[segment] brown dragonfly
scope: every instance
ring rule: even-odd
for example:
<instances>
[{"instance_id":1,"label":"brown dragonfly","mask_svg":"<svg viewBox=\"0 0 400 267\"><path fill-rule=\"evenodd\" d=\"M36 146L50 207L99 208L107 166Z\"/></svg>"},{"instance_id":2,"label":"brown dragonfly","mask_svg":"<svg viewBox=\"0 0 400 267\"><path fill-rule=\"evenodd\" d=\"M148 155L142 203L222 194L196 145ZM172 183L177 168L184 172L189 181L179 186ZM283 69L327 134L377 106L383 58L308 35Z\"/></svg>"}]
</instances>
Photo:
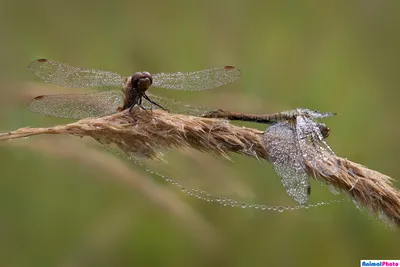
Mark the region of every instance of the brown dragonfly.
<instances>
[{"instance_id":1,"label":"brown dragonfly","mask_svg":"<svg viewBox=\"0 0 400 267\"><path fill-rule=\"evenodd\" d=\"M294 110L287 111L266 115L238 113L220 110L207 112L203 117L222 118L232 120L250 121L254 122L272 124L265 131L263 137L264 144L268 152L269 160L273 164L275 171L281 179L282 183L290 197L301 205L307 204L311 189L306 163L306 161L311 165L313 169L326 174L333 172L338 172L334 165L329 170L324 167L323 161L330 157L337 157L325 140L330 135L330 129L323 123L317 122L314 120L326 118L336 115L336 113L314 111L307 109L298 108Z\"/></svg>"},{"instance_id":2,"label":"brown dragonfly","mask_svg":"<svg viewBox=\"0 0 400 267\"><path fill-rule=\"evenodd\" d=\"M148 72L136 72L131 76L125 77L113 72L75 67L59 62L46 59L40 59L33 61L28 68L36 75L45 81L66 88L82 88L111 87L118 90L109 90L100 92L80 94L63 94L38 96L30 102L29 107L31 111L52 116L79 119L89 117L96 117L108 115L127 109L131 110L136 105L144 109L154 107L191 115L198 115L204 113L205 109L185 108L182 104L166 98L147 93L150 86L167 89L193 91L198 91L215 88L233 82L239 78L241 72L233 66L228 66L183 73L160 73L152 75ZM147 102L142 101L143 97Z\"/></svg>"}]
</instances>

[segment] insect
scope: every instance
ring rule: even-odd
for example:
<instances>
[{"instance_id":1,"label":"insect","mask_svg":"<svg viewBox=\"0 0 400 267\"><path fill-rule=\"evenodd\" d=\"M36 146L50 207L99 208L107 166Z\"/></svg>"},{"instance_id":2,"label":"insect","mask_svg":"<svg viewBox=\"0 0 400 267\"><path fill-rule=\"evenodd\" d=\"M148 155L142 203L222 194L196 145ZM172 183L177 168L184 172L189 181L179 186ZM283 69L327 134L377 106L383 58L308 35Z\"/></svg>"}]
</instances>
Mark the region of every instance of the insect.
<instances>
[{"instance_id":1,"label":"insect","mask_svg":"<svg viewBox=\"0 0 400 267\"><path fill-rule=\"evenodd\" d=\"M240 75L240 71L236 68L232 66L227 66L216 68L184 73L179 72L175 73L161 73L152 75L148 72L137 72L128 77L123 77L116 73L101 70L87 69L75 67L59 62L46 59L39 59L32 62L28 67L33 73L47 82L67 88L82 88L111 87L118 90L111 90L99 92L82 94L72 94L44 95L36 97L30 102L29 107L31 111L47 115L59 117L80 119L87 117L94 117L108 115L127 109L131 110L136 105L144 109L155 106L162 109L166 109L163 105L175 107L174 103L165 98L146 93L150 86L168 89L178 90L197 91L219 87L232 82L238 79ZM144 104L143 98L149 102ZM176 107L179 109L184 111L184 108Z\"/></svg>"},{"instance_id":2,"label":"insect","mask_svg":"<svg viewBox=\"0 0 400 267\"><path fill-rule=\"evenodd\" d=\"M238 113L220 110L208 112L204 117L221 118L232 120L250 121L271 124L264 133L263 140L268 153L270 162L273 164L274 168L287 192L292 199L304 206L308 201L311 187L305 161L312 165L314 169L323 168L321 163L327 155L337 157L325 140L329 136L330 130L326 125L315 121L317 119L325 118L337 115L334 113L325 113L299 108L294 110L277 113L269 115L262 115ZM324 173L328 170L320 170Z\"/></svg>"}]
</instances>

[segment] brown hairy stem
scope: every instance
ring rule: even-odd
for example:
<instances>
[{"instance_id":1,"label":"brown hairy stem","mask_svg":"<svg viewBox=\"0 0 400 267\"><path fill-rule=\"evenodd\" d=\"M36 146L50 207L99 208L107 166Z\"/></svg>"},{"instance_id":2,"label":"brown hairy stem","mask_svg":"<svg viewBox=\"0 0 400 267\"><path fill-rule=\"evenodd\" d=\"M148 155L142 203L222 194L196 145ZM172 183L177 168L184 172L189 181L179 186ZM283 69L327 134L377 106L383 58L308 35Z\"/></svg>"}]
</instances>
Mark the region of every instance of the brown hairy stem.
<instances>
[{"instance_id":1,"label":"brown hairy stem","mask_svg":"<svg viewBox=\"0 0 400 267\"><path fill-rule=\"evenodd\" d=\"M268 160L268 152L263 143L263 132L258 130L234 125L225 120L209 118L196 117L178 114L171 114L161 110L145 111L138 109L134 109L131 114L126 111L105 117L83 119L74 123L46 128L23 128L7 133L0 134L0 140L8 140L43 134L69 134L79 136L89 136L104 144L114 144L130 156L156 158L161 156L160 151L175 147L179 148L191 147L204 152L212 153L228 157L228 153L232 152L263 159ZM400 192L392 185L390 177L343 158L333 156L327 153L323 160L316 165L310 158L305 161L309 175L320 181L331 185L344 192L349 196L359 205L366 208L376 216L400 227Z\"/></svg>"}]
</instances>

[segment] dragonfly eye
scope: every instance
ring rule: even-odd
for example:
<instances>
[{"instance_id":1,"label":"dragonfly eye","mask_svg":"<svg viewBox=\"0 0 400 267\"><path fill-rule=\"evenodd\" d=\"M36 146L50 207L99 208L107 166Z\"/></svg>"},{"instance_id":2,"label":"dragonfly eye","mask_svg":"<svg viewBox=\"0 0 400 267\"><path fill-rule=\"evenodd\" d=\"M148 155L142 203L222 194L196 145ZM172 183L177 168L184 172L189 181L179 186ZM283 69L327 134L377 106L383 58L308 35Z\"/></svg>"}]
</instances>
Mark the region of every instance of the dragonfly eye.
<instances>
[{"instance_id":1,"label":"dragonfly eye","mask_svg":"<svg viewBox=\"0 0 400 267\"><path fill-rule=\"evenodd\" d=\"M140 79L144 79L146 78L150 80L150 83L152 83L152 77L150 73L148 72L137 72L133 74L131 78L133 84L137 84L137 83Z\"/></svg>"},{"instance_id":2,"label":"dragonfly eye","mask_svg":"<svg viewBox=\"0 0 400 267\"><path fill-rule=\"evenodd\" d=\"M327 139L325 138L329 137L330 133L330 128L325 125L326 124L320 123L319 122L318 126L324 139Z\"/></svg>"},{"instance_id":3,"label":"dragonfly eye","mask_svg":"<svg viewBox=\"0 0 400 267\"><path fill-rule=\"evenodd\" d=\"M136 84L139 79L143 77L143 74L141 72L137 72L133 74L131 79L133 84Z\"/></svg>"},{"instance_id":4,"label":"dragonfly eye","mask_svg":"<svg viewBox=\"0 0 400 267\"><path fill-rule=\"evenodd\" d=\"M142 72L143 76L149 79L150 81L150 85L151 85L153 80L152 79L152 75L148 72Z\"/></svg>"}]
</instances>

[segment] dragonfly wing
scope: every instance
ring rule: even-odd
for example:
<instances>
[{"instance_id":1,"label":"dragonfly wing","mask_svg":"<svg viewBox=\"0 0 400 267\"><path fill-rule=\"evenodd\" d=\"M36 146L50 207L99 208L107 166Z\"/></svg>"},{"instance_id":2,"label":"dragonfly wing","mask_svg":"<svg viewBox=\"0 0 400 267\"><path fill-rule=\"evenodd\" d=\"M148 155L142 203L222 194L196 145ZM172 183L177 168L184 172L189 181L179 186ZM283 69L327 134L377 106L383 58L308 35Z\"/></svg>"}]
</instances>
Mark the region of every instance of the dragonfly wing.
<instances>
[{"instance_id":1,"label":"dragonfly wing","mask_svg":"<svg viewBox=\"0 0 400 267\"><path fill-rule=\"evenodd\" d=\"M300 150L297 143L295 128L287 122L279 122L268 127L264 134L264 140L269 156L269 160L274 166L275 171L281 179L282 183L290 197L297 202L302 205L306 204L308 202L310 191L310 182L308 177Z\"/></svg>"},{"instance_id":2,"label":"dragonfly wing","mask_svg":"<svg viewBox=\"0 0 400 267\"><path fill-rule=\"evenodd\" d=\"M98 117L112 114L117 112L117 108L123 105L123 94L119 91L114 90L110 91L82 94L69 94L47 95L39 96L33 99L29 104L29 108L31 111L46 115L58 117L80 119L90 117Z\"/></svg>"},{"instance_id":3,"label":"dragonfly wing","mask_svg":"<svg viewBox=\"0 0 400 267\"><path fill-rule=\"evenodd\" d=\"M328 165L323 163L330 157L337 157L333 151L327 143L324 138L321 132L321 128L319 126L315 121L310 118L302 116L298 116L296 119L296 124L297 138L298 142L302 155L303 159L311 166L313 171L316 171L323 174L327 176L334 175L339 171L338 167L332 164Z\"/></svg>"},{"instance_id":4,"label":"dragonfly wing","mask_svg":"<svg viewBox=\"0 0 400 267\"><path fill-rule=\"evenodd\" d=\"M191 105L174 100L173 99L159 96L148 93L146 93L149 97L149 98L169 111L169 112L174 113L185 114L195 116L199 116L205 114L210 111L210 109L202 106L195 105ZM158 107L154 105L152 105L146 100L144 100L143 105L146 109L158 109Z\"/></svg>"},{"instance_id":5,"label":"dragonfly wing","mask_svg":"<svg viewBox=\"0 0 400 267\"><path fill-rule=\"evenodd\" d=\"M153 75L153 86L156 87L168 89L179 90L197 91L209 89L219 87L229 83L233 82L238 79L240 75L240 71L236 68L232 66L227 66L218 68L208 69L199 71L183 73L180 72L176 73L161 73Z\"/></svg>"},{"instance_id":6,"label":"dragonfly wing","mask_svg":"<svg viewBox=\"0 0 400 267\"><path fill-rule=\"evenodd\" d=\"M28 68L37 76L47 82L67 88L85 88L116 86L120 87L123 85L124 79L119 75L115 73L106 71L74 67L60 62L44 59L38 59L31 63Z\"/></svg>"}]
</instances>

